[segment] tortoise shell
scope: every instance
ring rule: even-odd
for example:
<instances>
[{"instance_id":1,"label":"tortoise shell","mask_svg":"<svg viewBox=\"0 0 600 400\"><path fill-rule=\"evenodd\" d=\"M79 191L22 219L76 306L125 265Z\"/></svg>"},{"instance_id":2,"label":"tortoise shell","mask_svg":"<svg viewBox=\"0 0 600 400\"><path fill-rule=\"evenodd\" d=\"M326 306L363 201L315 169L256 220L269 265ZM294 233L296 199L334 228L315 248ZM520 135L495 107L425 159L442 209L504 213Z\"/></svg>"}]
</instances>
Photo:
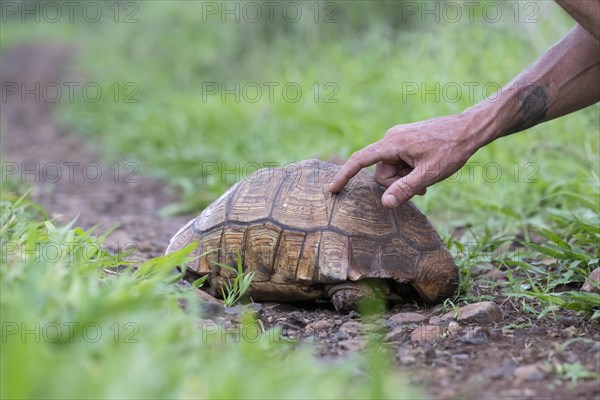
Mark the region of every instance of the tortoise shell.
<instances>
[{"instance_id":1,"label":"tortoise shell","mask_svg":"<svg viewBox=\"0 0 600 400\"><path fill-rule=\"evenodd\" d=\"M194 260L188 263L188 267L198 275L210 274L207 291L219 294L222 282L235 274L217 264L235 266L240 255L246 272L253 271L255 275L248 293L254 300L277 301L300 301L328 298L328 287L337 283L366 280L385 280L396 295L406 294L407 285L412 286L424 301L431 303L442 301L454 293L458 284L458 270L451 256L431 224L411 201L392 209L383 208L380 199L385 189L374 181L370 173L364 169L352 179L343 191L332 195L328 190L328 185L339 166L317 160L306 160L282 169L265 168L233 186L199 215L183 227L171 240L167 253L181 249L193 241L199 241Z\"/></svg>"}]
</instances>

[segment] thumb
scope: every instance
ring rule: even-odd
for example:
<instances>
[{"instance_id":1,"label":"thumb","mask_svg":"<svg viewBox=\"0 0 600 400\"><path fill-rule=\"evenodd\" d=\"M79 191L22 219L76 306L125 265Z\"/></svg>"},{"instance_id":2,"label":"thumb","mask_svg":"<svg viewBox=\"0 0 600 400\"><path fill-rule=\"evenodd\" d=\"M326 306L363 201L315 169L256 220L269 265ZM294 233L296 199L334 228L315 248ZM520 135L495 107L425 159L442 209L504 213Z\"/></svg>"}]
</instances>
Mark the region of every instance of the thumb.
<instances>
[{"instance_id":1,"label":"thumb","mask_svg":"<svg viewBox=\"0 0 600 400\"><path fill-rule=\"evenodd\" d=\"M385 192L382 197L382 203L384 207L391 208L395 207L410 200L415 195L423 192L424 184L419 177L415 169L409 174L395 181Z\"/></svg>"}]
</instances>

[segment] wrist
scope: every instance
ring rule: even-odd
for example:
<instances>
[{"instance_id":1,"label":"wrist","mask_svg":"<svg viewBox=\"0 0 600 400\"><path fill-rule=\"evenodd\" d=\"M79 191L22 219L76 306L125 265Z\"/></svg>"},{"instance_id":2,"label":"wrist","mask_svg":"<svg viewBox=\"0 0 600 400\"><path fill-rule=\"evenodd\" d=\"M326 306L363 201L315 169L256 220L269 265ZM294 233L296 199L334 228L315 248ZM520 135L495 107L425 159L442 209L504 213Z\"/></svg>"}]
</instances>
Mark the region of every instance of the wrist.
<instances>
[{"instance_id":1,"label":"wrist","mask_svg":"<svg viewBox=\"0 0 600 400\"><path fill-rule=\"evenodd\" d=\"M494 102L485 99L484 101L463 111L460 116L465 122L467 128L463 139L464 145L468 150L470 154L474 153L480 148L490 143L500 136L504 128L501 123L500 113L501 109L500 105Z\"/></svg>"}]
</instances>

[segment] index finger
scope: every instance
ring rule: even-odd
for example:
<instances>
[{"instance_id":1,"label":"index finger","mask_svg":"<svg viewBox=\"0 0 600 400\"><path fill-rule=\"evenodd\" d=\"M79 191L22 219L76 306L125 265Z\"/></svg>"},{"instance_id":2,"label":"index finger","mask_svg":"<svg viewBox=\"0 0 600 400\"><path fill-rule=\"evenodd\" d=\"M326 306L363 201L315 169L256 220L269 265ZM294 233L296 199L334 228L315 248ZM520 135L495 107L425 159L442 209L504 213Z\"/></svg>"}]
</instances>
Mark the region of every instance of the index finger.
<instances>
[{"instance_id":1,"label":"index finger","mask_svg":"<svg viewBox=\"0 0 600 400\"><path fill-rule=\"evenodd\" d=\"M338 193L346 186L350 179L356 175L363 168L373 165L382 159L382 152L380 143L378 142L366 147L352 154L346 162L335 175L328 189L333 193Z\"/></svg>"}]
</instances>

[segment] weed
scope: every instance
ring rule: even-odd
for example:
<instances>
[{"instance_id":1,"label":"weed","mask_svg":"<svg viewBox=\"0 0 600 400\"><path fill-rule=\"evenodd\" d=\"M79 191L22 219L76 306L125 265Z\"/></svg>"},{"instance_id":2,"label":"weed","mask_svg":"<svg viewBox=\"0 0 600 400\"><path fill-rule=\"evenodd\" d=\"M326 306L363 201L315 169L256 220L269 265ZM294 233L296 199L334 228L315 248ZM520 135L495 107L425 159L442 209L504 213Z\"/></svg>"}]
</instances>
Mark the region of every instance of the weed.
<instances>
[{"instance_id":1,"label":"weed","mask_svg":"<svg viewBox=\"0 0 600 400\"><path fill-rule=\"evenodd\" d=\"M587 369L584 365L579 362L573 363L561 363L547 364L559 378L570 381L571 385L576 385L579 379L600 379L600 374L596 371L591 371Z\"/></svg>"},{"instance_id":2,"label":"weed","mask_svg":"<svg viewBox=\"0 0 600 400\"><path fill-rule=\"evenodd\" d=\"M2 351L0 355L0 394L2 398L135 398L147 397L177 398L399 398L416 398L423 394L409 386L401 375L385 367L387 356L381 353L371 355L368 362L357 355L335 362L321 363L307 347L297 347L281 339L281 332L257 330L255 321L245 320L234 340L230 332L203 327L200 317L201 305L192 288L184 289L172 284L174 268L188 260L193 245L171 254L153 259L135 268L131 265L123 270L121 258L106 251L102 244L103 234L96 238L92 232L38 220L36 210L24 198L2 201L3 215L10 215L8 228L3 231L2 244L16 244L4 253L0 268L0 316L2 327ZM179 306L183 300L186 304L187 313ZM235 385L231 384L231 376L235 377ZM372 365L382 366L370 371Z\"/></svg>"},{"instance_id":3,"label":"weed","mask_svg":"<svg viewBox=\"0 0 600 400\"><path fill-rule=\"evenodd\" d=\"M254 276L254 272L244 272L243 270L241 254L238 249L237 258L237 269L222 263L214 263L218 266L234 273L235 277L232 282L231 278L227 275L227 282L223 282L221 289L222 298L226 306L233 306L242 298L249 288Z\"/></svg>"}]
</instances>

